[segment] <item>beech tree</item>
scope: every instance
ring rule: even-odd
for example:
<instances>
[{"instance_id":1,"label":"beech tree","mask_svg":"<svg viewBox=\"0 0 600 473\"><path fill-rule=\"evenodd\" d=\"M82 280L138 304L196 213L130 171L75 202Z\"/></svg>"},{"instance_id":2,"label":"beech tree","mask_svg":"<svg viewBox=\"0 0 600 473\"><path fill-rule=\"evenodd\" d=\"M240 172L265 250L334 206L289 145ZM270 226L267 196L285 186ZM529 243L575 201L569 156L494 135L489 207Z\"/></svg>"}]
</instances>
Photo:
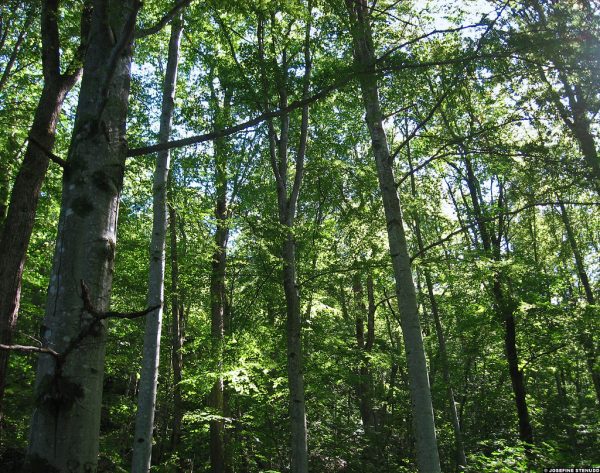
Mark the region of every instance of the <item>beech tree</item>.
<instances>
[{"instance_id":1,"label":"beech tree","mask_svg":"<svg viewBox=\"0 0 600 473\"><path fill-rule=\"evenodd\" d=\"M0 343L10 344L17 321L19 309L22 277L27 249L33 229L39 195L47 169L52 158L59 165L65 164L52 154L55 138L55 131L65 98L81 76L83 55L85 51L89 27L90 2L82 4L80 44L69 63L61 67L61 43L59 35L59 1L43 1L41 11L42 65L44 84L29 133L27 146L20 169L16 176L7 208L6 217L1 228L0 249ZM0 91L8 80L24 37L32 22L34 9L28 8L26 18L0 80ZM0 350L0 407L3 398L9 352Z\"/></svg>"},{"instance_id":2,"label":"beech tree","mask_svg":"<svg viewBox=\"0 0 600 473\"><path fill-rule=\"evenodd\" d=\"M9 0L0 6L0 215L4 242L17 246L0 254L3 305L0 351L6 361L0 435L0 471L278 473L518 472L565 466L594 467L598 458L599 206L592 159L598 147L598 9L592 1L550 2L545 0L429 2L382 0L289 1L97 0L26 2Z\"/></svg>"}]
</instances>

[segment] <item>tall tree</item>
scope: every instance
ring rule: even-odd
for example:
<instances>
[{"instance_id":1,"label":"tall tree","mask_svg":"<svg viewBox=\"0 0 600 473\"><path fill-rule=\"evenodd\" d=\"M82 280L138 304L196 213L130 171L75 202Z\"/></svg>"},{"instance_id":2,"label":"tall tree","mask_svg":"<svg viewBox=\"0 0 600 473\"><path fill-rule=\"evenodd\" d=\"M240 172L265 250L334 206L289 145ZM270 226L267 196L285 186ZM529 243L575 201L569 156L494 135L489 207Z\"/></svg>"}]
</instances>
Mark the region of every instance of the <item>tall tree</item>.
<instances>
[{"instance_id":1,"label":"tall tree","mask_svg":"<svg viewBox=\"0 0 600 473\"><path fill-rule=\"evenodd\" d=\"M377 80L374 73L375 55L369 16L369 8L365 0L346 0L353 42L354 60L359 73L359 80L363 103L366 113L365 118L371 139L371 144L376 164L378 180L385 213L390 255L391 255L396 285L396 295L399 309L408 367L409 382L417 458L417 466L420 473L436 473L441 472L437 443L434 418L427 366L418 312L416 296L404 227L403 218L391 163L391 158L383 123Z\"/></svg>"},{"instance_id":2,"label":"tall tree","mask_svg":"<svg viewBox=\"0 0 600 473\"><path fill-rule=\"evenodd\" d=\"M164 150L157 153L153 187L153 224L150 253L147 302L149 307L159 306L147 315L143 349L142 368L140 380L133 449L132 473L146 473L150 470L152 450L152 441L158 374L164 297L165 254L168 221L167 202L167 185L169 180L170 150ZM167 63L163 85L159 137L159 142L167 142L170 136L175 97L181 35L183 30L183 21L180 13L172 20Z\"/></svg>"},{"instance_id":3,"label":"tall tree","mask_svg":"<svg viewBox=\"0 0 600 473\"><path fill-rule=\"evenodd\" d=\"M169 218L171 286L170 288L171 298L171 361L173 372L173 406L170 447L172 452L177 452L180 443L183 414L182 390L181 387L183 364L182 348L183 346L183 327L184 307L181 295L181 289L179 279L179 247L177 237L177 212L171 203L168 204ZM183 461L179 461L179 471L183 471L182 465Z\"/></svg>"},{"instance_id":4,"label":"tall tree","mask_svg":"<svg viewBox=\"0 0 600 473\"><path fill-rule=\"evenodd\" d=\"M583 287L586 300L588 304L588 310L592 310L596 303L596 299L585 267L583 258L575 237L575 233L568 213L563 200L558 201L561 218L565 227L568 242L573 254L575 265L580 282ZM584 328L579 330L578 336L585 351L586 358L586 362L595 390L597 403L600 405L600 367L597 354L598 348L593 335Z\"/></svg>"},{"instance_id":5,"label":"tall tree","mask_svg":"<svg viewBox=\"0 0 600 473\"><path fill-rule=\"evenodd\" d=\"M214 235L214 251L212 256L210 284L211 324L212 346L217 363L218 377L212 389L210 402L211 406L222 419L211 420L210 427L210 447L211 469L212 473L224 473L228 467L225 463L224 422L222 418L225 414L224 407L224 384L221 372L223 368L223 348L226 322L227 304L226 276L227 254L227 243L229 235L228 220L229 216L228 205L228 149L226 141L221 138L214 141L214 153L215 213L216 223ZM223 129L229 124L232 95L231 87L225 83L223 93L223 103L221 104L215 87L211 82L211 101L214 107L214 129Z\"/></svg>"},{"instance_id":6,"label":"tall tree","mask_svg":"<svg viewBox=\"0 0 600 473\"><path fill-rule=\"evenodd\" d=\"M435 295L432 274L426 266L423 270L429 304L434 323L440 358L443 380L446 389L447 399L455 441L456 457L456 463L457 469L465 468L467 463L460 420L450 374L450 369L446 344L446 338L440 315L439 305ZM420 253L424 252L425 248L423 233L421 229L421 219L417 212L414 216L414 225L418 251ZM411 194L418 199L415 171L412 160L410 145L407 145L406 150L409 163ZM408 129L404 132L408 135Z\"/></svg>"},{"instance_id":7,"label":"tall tree","mask_svg":"<svg viewBox=\"0 0 600 473\"><path fill-rule=\"evenodd\" d=\"M74 129L64 176L59 228L43 327L44 344L64 356L40 355L35 386L38 405L34 411L31 425L28 455L29 468L33 471L72 471L78 473L95 470L98 459L100 414L103 380L106 330L103 321L93 313L85 300L84 286L89 288L89 301L98 313L106 312L109 304L115 251L118 205L122 184L126 150L125 121L127 117L133 35L140 3L136 0L114 1L94 0L91 20L90 39L85 57L83 77ZM81 343L81 333L89 334L85 343Z\"/></svg>"},{"instance_id":8,"label":"tall tree","mask_svg":"<svg viewBox=\"0 0 600 473\"><path fill-rule=\"evenodd\" d=\"M56 137L56 128L64 101L68 93L80 78L82 69L81 63L86 46L89 28L90 2L83 3L81 18L81 39L79 48L65 70L61 72L61 45L59 31L59 0L47 0L42 3L41 16L42 60L44 85L29 133L29 140L24 157L13 186L7 213L0 235L0 344L10 344L17 321L20 301L21 285L27 249L33 229L40 191L50 162L51 151ZM0 411L4 393L9 352L0 350Z\"/></svg>"},{"instance_id":9,"label":"tall tree","mask_svg":"<svg viewBox=\"0 0 600 473\"><path fill-rule=\"evenodd\" d=\"M518 305L513 295L508 292L506 288L508 277L499 268L493 275L490 285L496 312L504 326L504 346L518 417L520 439L528 444L533 444L534 440L526 394L526 388L524 376L520 363L517 342L515 313ZM495 232L483 211L483 204L478 181L476 177L473 165L469 157L465 157L464 161L466 172L466 179L473 212L485 254L494 261L499 263L502 259L502 244L506 236L506 224L504 215L499 215ZM503 189L503 183L498 179L499 193L497 200L498 209L504 209L506 205Z\"/></svg>"},{"instance_id":10,"label":"tall tree","mask_svg":"<svg viewBox=\"0 0 600 473\"><path fill-rule=\"evenodd\" d=\"M297 280L296 242L293 234L297 208L304 171L304 163L308 140L309 104L302 107L299 137L295 157L295 170L290 173L289 157L290 137L290 118L289 113L282 114L279 121L279 136L272 119L267 120L270 164L274 175L276 184L279 222L284 230L281 252L283 263L283 286L286 303L286 315L287 367L290 396L289 409L291 428L291 473L308 473L308 455L303 366L302 331L300 297ZM288 90L290 78L288 51L284 45L280 66L276 56L272 58L277 69L276 82L279 109L285 110L288 105ZM302 98L307 99L310 90L311 72L310 34L311 26L312 2L309 0L304 38L304 72L302 82ZM265 19L259 17L259 53L261 60L265 110L269 111L269 90L265 67ZM275 15L271 15L271 25L274 31ZM290 174L292 182L290 187Z\"/></svg>"}]
</instances>

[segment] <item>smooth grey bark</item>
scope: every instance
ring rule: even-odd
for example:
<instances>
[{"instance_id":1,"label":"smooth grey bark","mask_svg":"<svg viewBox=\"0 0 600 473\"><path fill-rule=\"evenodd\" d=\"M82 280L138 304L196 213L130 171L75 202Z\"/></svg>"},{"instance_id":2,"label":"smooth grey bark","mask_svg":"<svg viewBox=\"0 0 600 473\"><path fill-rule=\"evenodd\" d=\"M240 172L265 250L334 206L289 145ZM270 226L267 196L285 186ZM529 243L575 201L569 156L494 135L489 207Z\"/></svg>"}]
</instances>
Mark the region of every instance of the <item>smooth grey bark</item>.
<instances>
[{"instance_id":1,"label":"smooth grey bark","mask_svg":"<svg viewBox=\"0 0 600 473\"><path fill-rule=\"evenodd\" d=\"M64 175L58 234L42 331L44 344L60 353L79 335L84 327L95 327L94 333L75 348L59 367L50 355L40 355L35 384L38 403L31 422L27 460L30 471L85 473L96 470L98 456L100 416L103 380L106 328L84 309L81 291L81 280L89 287L91 302L98 311L106 311L109 305L115 250L119 196L122 186L126 152L125 127L128 104L133 31L139 5L136 0L94 0L90 39L85 59L83 76L74 129L69 152L68 167ZM116 44L110 30L118 32Z\"/></svg>"},{"instance_id":2,"label":"smooth grey bark","mask_svg":"<svg viewBox=\"0 0 600 473\"><path fill-rule=\"evenodd\" d=\"M448 404L455 442L457 470L464 469L467 464L461 427L451 378L446 344L446 340L440 316L438 303L434 291L433 282L430 271L425 267L423 270L431 311L433 316L436 335L438 344L442 374L446 390ZM415 213L414 218L415 231L419 253L423 253L425 247L420 224L420 216ZM410 149L408 144L407 149L410 171L410 175L411 191L413 196L417 197L417 189Z\"/></svg>"},{"instance_id":3,"label":"smooth grey bark","mask_svg":"<svg viewBox=\"0 0 600 473\"><path fill-rule=\"evenodd\" d=\"M283 263L282 281L286 302L286 334L288 383L290 394L289 410L291 427L291 473L308 473L308 452L303 367L303 354L301 334L301 310L296 268L296 244L293 231L297 205L304 172L304 161L307 147L309 112L307 103L302 109L299 140L296 152L295 169L291 186L288 178L290 173L288 160L289 132L289 114L283 114L280 118L280 132L278 138L272 119L267 120L268 130L270 160L276 183L279 222L284 230L281 254ZM306 25L304 47L304 70L302 99L306 99L309 95L312 64L310 52L310 38L312 1L308 0L309 20ZM281 66L277 83L280 109L285 109L288 104L288 73L287 50L283 49ZM264 39L264 22L259 19L259 54L262 65L262 76L265 104L265 111L268 111L268 84L265 70ZM274 43L271 51L274 53Z\"/></svg>"},{"instance_id":4,"label":"smooth grey bark","mask_svg":"<svg viewBox=\"0 0 600 473\"><path fill-rule=\"evenodd\" d=\"M419 473L437 473L441 472L437 443L433 410L426 359L418 313L416 296L399 198L396 188L387 140L383 126L383 120L379 99L377 80L374 74L375 55L368 15L368 7L365 0L346 0L350 21L353 42L355 63L360 72L359 79L363 103L366 113L366 121L371 139L372 149L375 159L379 184L385 213L389 246L396 286L395 286L407 361L414 435L416 444L417 465Z\"/></svg>"},{"instance_id":5,"label":"smooth grey bark","mask_svg":"<svg viewBox=\"0 0 600 473\"><path fill-rule=\"evenodd\" d=\"M56 136L56 128L64 100L81 76L81 61L87 34L87 24L90 15L85 4L82 13L81 44L72 62L61 72L61 58L58 21L59 7L59 0L45 0L41 10L42 62L44 84L29 133L30 138L24 156L23 161L16 176L8 204L6 217L0 229L0 343L10 345L17 322L20 303L21 285L27 250L33 229L40 192L49 164L49 159L43 149L50 151L53 148ZM0 410L3 398L8 365L9 351L0 351Z\"/></svg>"},{"instance_id":6,"label":"smooth grey bark","mask_svg":"<svg viewBox=\"0 0 600 473\"><path fill-rule=\"evenodd\" d=\"M582 255L579 249L571 222L566 208L563 202L559 200L560 213L572 251L579 279L584 289L587 303L591 306L595 306L596 301L585 267ZM585 330L579 329L578 335L586 355L586 364L594 386L597 402L600 406L600 366L598 359L596 344L593 336Z\"/></svg>"},{"instance_id":7,"label":"smooth grey bark","mask_svg":"<svg viewBox=\"0 0 600 473\"><path fill-rule=\"evenodd\" d=\"M132 473L146 473L150 470L152 450L152 434L153 430L158 376L164 295L165 247L168 221L167 214L167 188L170 163L170 151L166 150L157 153L153 184L153 226L150 247L150 254L147 302L149 307L160 306L146 316L143 352L135 427L132 462ZM164 79L159 134L159 142L167 142L170 136L176 87L180 42L183 26L181 14L172 21L168 52L167 66Z\"/></svg>"}]
</instances>

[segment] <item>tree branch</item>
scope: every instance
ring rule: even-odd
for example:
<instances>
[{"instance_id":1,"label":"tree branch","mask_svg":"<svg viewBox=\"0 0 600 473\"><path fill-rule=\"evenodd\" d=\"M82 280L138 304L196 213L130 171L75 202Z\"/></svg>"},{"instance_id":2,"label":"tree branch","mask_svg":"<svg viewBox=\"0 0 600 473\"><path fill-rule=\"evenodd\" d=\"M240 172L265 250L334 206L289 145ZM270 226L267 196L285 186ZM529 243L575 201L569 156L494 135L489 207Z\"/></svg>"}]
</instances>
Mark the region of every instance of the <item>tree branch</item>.
<instances>
[{"instance_id":1,"label":"tree branch","mask_svg":"<svg viewBox=\"0 0 600 473\"><path fill-rule=\"evenodd\" d=\"M61 357L59 353L49 348L43 347L30 346L20 345L10 345L0 344L0 350L13 351L18 351L24 353L45 353L57 358Z\"/></svg>"},{"instance_id":2,"label":"tree branch","mask_svg":"<svg viewBox=\"0 0 600 473\"><path fill-rule=\"evenodd\" d=\"M178 14L180 10L184 8L190 4L192 0L179 0L154 26L136 31L134 35L134 39L140 39L158 33L165 26Z\"/></svg>"},{"instance_id":3,"label":"tree branch","mask_svg":"<svg viewBox=\"0 0 600 473\"><path fill-rule=\"evenodd\" d=\"M161 305L152 306L140 311L128 312L121 312L109 311L105 312L99 311L94 307L90 299L89 289L86 284L85 281L81 280L82 300L84 305L84 310L94 317L98 321L100 321L109 318L115 318L132 319L141 317L161 307Z\"/></svg>"},{"instance_id":4,"label":"tree branch","mask_svg":"<svg viewBox=\"0 0 600 473\"><path fill-rule=\"evenodd\" d=\"M348 75L348 76L325 88L313 95L305 99L295 101L286 107L277 110L265 112L254 118L236 125L226 128L199 135L158 144L137 148L129 149L127 153L127 157L134 157L165 150L193 145L232 135L270 119L278 117L289 113L294 110L304 107L316 101L326 97L336 90L354 79L354 75Z\"/></svg>"},{"instance_id":5,"label":"tree branch","mask_svg":"<svg viewBox=\"0 0 600 473\"><path fill-rule=\"evenodd\" d=\"M46 155L46 157L63 168L65 170L68 166L68 162L62 158L56 155L49 150L39 141L32 135L28 135L28 140Z\"/></svg>"},{"instance_id":6,"label":"tree branch","mask_svg":"<svg viewBox=\"0 0 600 473\"><path fill-rule=\"evenodd\" d=\"M131 47L134 33L137 15L142 5L141 0L136 0L133 4L132 9L121 31L116 43L110 52L106 68L106 73L103 78L100 93L100 100L97 107L96 116L96 120L100 119L108 101L109 90L117 65L118 61L127 47Z\"/></svg>"},{"instance_id":7,"label":"tree branch","mask_svg":"<svg viewBox=\"0 0 600 473\"><path fill-rule=\"evenodd\" d=\"M464 226L450 233L444 237L424 247L414 255L411 258L411 262L423 255L427 251L448 241L459 234L482 223L490 222L501 216L505 216L514 215L533 207L542 206L558 205L561 203L557 201L547 201L543 202L540 202L528 204L518 209L511 211L501 212L495 215L488 217L479 219L479 222L475 222ZM594 206L600 206L600 202L563 202L571 205Z\"/></svg>"}]
</instances>

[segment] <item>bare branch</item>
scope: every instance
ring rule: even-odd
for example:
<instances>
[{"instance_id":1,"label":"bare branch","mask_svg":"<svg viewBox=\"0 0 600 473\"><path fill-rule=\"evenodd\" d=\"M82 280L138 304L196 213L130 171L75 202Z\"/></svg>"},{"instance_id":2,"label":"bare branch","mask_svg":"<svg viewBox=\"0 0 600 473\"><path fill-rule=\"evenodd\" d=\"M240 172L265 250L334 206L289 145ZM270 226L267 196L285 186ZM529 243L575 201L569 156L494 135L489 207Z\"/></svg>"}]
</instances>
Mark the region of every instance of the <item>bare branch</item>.
<instances>
[{"instance_id":1,"label":"bare branch","mask_svg":"<svg viewBox=\"0 0 600 473\"><path fill-rule=\"evenodd\" d=\"M477 222L462 226L462 227L450 233L444 237L428 245L411 257L411 262L423 255L427 251L444 243L450 240L455 236L473 227L477 226L480 222L483 223L492 221L502 216L506 216L515 215L523 211L534 207L559 205L561 203L557 201L546 201L544 202L539 202L528 204L512 211L501 212L495 215L481 219ZM563 202L571 205L592 206L600 206L600 202Z\"/></svg>"},{"instance_id":2,"label":"bare branch","mask_svg":"<svg viewBox=\"0 0 600 473\"><path fill-rule=\"evenodd\" d=\"M93 316L99 321L109 318L115 318L132 319L141 317L161 307L161 305L152 306L140 311L128 312L123 312L109 311L105 312L99 311L94 307L90 299L89 290L84 280L81 280L82 299L84 306L84 310Z\"/></svg>"},{"instance_id":3,"label":"bare branch","mask_svg":"<svg viewBox=\"0 0 600 473\"><path fill-rule=\"evenodd\" d=\"M60 354L52 349L44 347L29 346L19 345L10 345L0 344L0 350L13 351L18 351L24 353L44 353L52 355L55 358L60 358Z\"/></svg>"},{"instance_id":4,"label":"bare branch","mask_svg":"<svg viewBox=\"0 0 600 473\"><path fill-rule=\"evenodd\" d=\"M295 101L286 107L278 110L270 111L263 113L256 117L245 122L223 129L210 132L204 134L167 142L128 150L127 155L129 157L141 156L147 154L170 149L183 147L201 143L224 137L229 136L261 123L269 119L278 117L289 113L292 111L305 106L326 97L336 90L354 79L354 75L348 75L348 76L325 88L313 95L305 99Z\"/></svg>"},{"instance_id":5,"label":"bare branch","mask_svg":"<svg viewBox=\"0 0 600 473\"><path fill-rule=\"evenodd\" d=\"M68 162L62 158L56 155L49 150L39 141L32 135L29 135L28 140L44 153L48 159L49 159L60 166L64 169L68 167Z\"/></svg>"},{"instance_id":6,"label":"bare branch","mask_svg":"<svg viewBox=\"0 0 600 473\"><path fill-rule=\"evenodd\" d=\"M151 27L139 30L135 32L134 37L136 39L143 38L159 32L178 14L180 10L184 8L190 4L192 0L180 0L154 25Z\"/></svg>"}]
</instances>

